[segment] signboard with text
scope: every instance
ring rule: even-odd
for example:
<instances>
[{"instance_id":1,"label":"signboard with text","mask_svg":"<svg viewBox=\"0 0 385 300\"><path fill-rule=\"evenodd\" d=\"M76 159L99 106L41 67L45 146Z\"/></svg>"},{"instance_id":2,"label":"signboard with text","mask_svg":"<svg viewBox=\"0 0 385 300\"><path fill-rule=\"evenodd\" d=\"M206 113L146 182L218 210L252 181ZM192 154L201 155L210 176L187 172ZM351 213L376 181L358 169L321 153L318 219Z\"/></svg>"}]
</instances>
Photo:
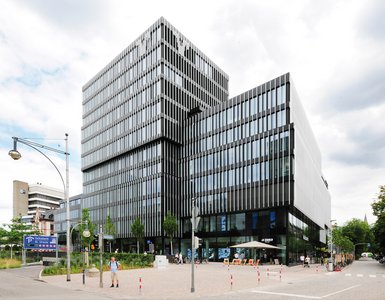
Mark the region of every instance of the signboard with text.
<instances>
[{"instance_id":1,"label":"signboard with text","mask_svg":"<svg viewBox=\"0 0 385 300\"><path fill-rule=\"evenodd\" d=\"M57 237L55 236L47 236L29 235L25 235L24 237L23 246L24 244L24 249L45 250L56 250L57 248Z\"/></svg>"}]
</instances>

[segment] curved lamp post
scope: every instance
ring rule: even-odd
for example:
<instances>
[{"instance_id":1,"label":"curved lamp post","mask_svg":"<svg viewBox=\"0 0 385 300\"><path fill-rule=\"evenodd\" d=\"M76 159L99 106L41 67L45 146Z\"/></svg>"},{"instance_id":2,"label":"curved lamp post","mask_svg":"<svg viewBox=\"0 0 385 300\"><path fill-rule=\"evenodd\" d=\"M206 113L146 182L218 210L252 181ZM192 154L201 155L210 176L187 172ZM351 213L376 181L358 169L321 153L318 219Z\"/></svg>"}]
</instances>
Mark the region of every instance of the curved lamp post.
<instances>
[{"instance_id":1,"label":"curved lamp post","mask_svg":"<svg viewBox=\"0 0 385 300\"><path fill-rule=\"evenodd\" d=\"M66 240L67 262L67 281L71 281L70 255L70 220L69 197L69 162L68 141L68 135L66 132L65 137L65 151L63 151L47 146L31 141L21 138L16 137L12 137L14 143L13 148L8 154L15 160L19 160L21 158L21 154L17 149L17 142L21 143L30 147L37 151L49 160L59 174L63 184L64 192L66 203L66 219L67 225ZM39 148L65 155L66 159L66 181L65 183L61 173L57 167L49 157L44 153L37 148Z\"/></svg>"}]
</instances>

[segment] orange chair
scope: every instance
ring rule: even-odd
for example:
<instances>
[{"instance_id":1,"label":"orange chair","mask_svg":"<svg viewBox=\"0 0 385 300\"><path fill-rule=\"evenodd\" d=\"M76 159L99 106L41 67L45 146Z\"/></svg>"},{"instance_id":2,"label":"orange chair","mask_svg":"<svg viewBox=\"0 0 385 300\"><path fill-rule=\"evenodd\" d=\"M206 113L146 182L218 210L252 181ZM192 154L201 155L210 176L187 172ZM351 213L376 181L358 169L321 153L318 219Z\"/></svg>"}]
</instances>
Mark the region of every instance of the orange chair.
<instances>
[{"instance_id":1,"label":"orange chair","mask_svg":"<svg viewBox=\"0 0 385 300\"><path fill-rule=\"evenodd\" d=\"M254 259L249 259L248 265L249 264L251 266L255 265L254 264Z\"/></svg>"}]
</instances>

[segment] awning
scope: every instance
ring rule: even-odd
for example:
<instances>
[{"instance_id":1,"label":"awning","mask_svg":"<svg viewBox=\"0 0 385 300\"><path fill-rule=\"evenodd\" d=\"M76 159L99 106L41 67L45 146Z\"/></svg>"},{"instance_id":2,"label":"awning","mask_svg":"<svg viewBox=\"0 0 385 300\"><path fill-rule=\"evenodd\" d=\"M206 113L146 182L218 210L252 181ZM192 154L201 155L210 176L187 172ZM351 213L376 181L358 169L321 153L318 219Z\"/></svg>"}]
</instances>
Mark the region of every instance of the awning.
<instances>
[{"instance_id":1,"label":"awning","mask_svg":"<svg viewBox=\"0 0 385 300\"><path fill-rule=\"evenodd\" d=\"M248 242L231 246L229 247L236 248L257 248L264 249L262 248L271 249L279 249L279 247L272 245L264 243L257 241L250 241L252 242Z\"/></svg>"}]
</instances>

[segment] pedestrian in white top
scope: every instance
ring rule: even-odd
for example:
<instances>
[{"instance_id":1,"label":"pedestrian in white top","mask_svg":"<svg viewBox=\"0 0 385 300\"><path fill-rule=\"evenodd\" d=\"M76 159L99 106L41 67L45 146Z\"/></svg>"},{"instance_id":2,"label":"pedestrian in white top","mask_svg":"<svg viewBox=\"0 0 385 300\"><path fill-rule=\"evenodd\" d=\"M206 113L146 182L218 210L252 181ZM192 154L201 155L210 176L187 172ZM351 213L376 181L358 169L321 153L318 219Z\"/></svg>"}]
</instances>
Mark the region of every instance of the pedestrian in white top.
<instances>
[{"instance_id":1,"label":"pedestrian in white top","mask_svg":"<svg viewBox=\"0 0 385 300\"><path fill-rule=\"evenodd\" d=\"M119 287L118 274L118 270L122 269L121 268L121 266L119 262L114 259L116 258L112 256L108 265L109 269L111 272L111 279L112 283L110 287L114 287L114 284L116 284L117 289Z\"/></svg>"}]
</instances>

